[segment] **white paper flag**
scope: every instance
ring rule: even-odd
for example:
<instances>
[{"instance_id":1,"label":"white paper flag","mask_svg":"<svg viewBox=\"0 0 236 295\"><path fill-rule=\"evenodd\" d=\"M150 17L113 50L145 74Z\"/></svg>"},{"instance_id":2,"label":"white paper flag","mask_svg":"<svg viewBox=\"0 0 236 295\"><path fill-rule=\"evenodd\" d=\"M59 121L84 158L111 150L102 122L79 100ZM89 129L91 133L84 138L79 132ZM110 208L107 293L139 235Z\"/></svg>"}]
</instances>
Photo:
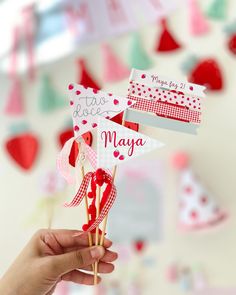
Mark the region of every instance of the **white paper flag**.
<instances>
[{"instance_id":1,"label":"white paper flag","mask_svg":"<svg viewBox=\"0 0 236 295\"><path fill-rule=\"evenodd\" d=\"M164 144L154 139L152 139L140 133L136 132L118 124L106 119L99 118L98 123L97 143L98 157L98 168L110 168L121 163L129 160L151 151L157 148L160 148L164 146Z\"/></svg>"},{"instance_id":2,"label":"white paper flag","mask_svg":"<svg viewBox=\"0 0 236 295\"><path fill-rule=\"evenodd\" d=\"M75 84L70 84L68 88L69 90L70 103L72 110L72 114L75 136L76 138L88 131L97 127L98 122L97 121L99 117L110 119L122 112L126 109L133 105L135 102L124 97L120 97L110 93L106 93L101 91L90 88L85 88L84 86Z\"/></svg>"}]
</instances>

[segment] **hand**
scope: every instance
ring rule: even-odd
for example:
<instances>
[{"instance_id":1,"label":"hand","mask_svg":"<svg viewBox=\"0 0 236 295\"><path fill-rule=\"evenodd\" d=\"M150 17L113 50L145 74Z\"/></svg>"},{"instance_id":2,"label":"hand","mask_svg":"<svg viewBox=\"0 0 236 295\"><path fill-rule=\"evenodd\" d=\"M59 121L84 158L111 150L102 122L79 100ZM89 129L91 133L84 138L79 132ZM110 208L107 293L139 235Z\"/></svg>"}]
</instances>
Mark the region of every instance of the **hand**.
<instances>
[{"instance_id":1,"label":"hand","mask_svg":"<svg viewBox=\"0 0 236 295\"><path fill-rule=\"evenodd\" d=\"M48 295L53 294L57 284L61 280L74 282L79 284L92 285L94 280L93 275L79 270L92 271L92 264L99 259L99 265L98 269L100 273L110 273L114 270L114 266L111 262L117 259L117 254L107 249L113 244L110 240L105 239L104 246L88 247L88 237L86 233L81 232L74 230L41 230L36 233L10 268L0 282L0 294L9 295ZM82 235L76 236L79 232ZM102 278L98 278L99 283Z\"/></svg>"}]
</instances>

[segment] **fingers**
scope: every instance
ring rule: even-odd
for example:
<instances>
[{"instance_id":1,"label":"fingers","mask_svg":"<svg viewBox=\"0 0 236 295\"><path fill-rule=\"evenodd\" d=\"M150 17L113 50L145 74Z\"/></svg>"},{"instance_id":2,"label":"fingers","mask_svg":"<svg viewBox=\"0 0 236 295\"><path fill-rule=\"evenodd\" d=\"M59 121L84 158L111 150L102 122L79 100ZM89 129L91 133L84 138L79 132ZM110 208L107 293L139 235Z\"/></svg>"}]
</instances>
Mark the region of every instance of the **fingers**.
<instances>
[{"instance_id":1,"label":"fingers","mask_svg":"<svg viewBox=\"0 0 236 295\"><path fill-rule=\"evenodd\" d=\"M118 254L115 252L108 250L106 250L104 256L99 260L106 263L107 263L115 261L118 257Z\"/></svg>"},{"instance_id":2,"label":"fingers","mask_svg":"<svg viewBox=\"0 0 236 295\"><path fill-rule=\"evenodd\" d=\"M94 275L89 274L76 270L75 270L62 276L62 280L66 281L70 281L78 284L87 285L94 285ZM98 283L100 283L101 279L102 278L98 277Z\"/></svg>"},{"instance_id":3,"label":"fingers","mask_svg":"<svg viewBox=\"0 0 236 295\"><path fill-rule=\"evenodd\" d=\"M98 272L101 273L106 274L111 273L113 272L115 267L114 266L113 264L109 263L99 262L98 267ZM91 265L83 268L82 269L82 270L91 271L93 271L93 269Z\"/></svg>"},{"instance_id":4,"label":"fingers","mask_svg":"<svg viewBox=\"0 0 236 295\"><path fill-rule=\"evenodd\" d=\"M101 246L94 246L94 247L82 249L83 250L78 250L64 254L53 256L50 257L51 261L51 270L53 274L57 274L58 276L64 273L69 272L75 269L82 268L90 265L99 260L103 257L105 253L105 249Z\"/></svg>"},{"instance_id":5,"label":"fingers","mask_svg":"<svg viewBox=\"0 0 236 295\"><path fill-rule=\"evenodd\" d=\"M56 240L57 247L68 248L79 246L85 247L89 246L88 237L88 233L82 231L74 230L67 230L61 229L63 230L41 230L39 233L41 239L45 242L45 237L48 241L46 242L49 243L51 242L49 241L54 240L53 247L54 245ZM109 239L105 239L103 247L107 248L111 247L112 243ZM95 234L92 234L92 238L94 243L95 243ZM52 238L53 235L53 239Z\"/></svg>"}]
</instances>

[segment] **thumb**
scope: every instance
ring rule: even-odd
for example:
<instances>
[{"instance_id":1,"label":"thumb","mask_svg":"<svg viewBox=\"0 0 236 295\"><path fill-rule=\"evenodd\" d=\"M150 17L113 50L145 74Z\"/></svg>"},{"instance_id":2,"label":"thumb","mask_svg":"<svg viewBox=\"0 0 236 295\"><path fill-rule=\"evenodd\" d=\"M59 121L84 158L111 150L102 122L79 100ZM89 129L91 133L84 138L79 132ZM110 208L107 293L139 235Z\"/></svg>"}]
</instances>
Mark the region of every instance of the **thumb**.
<instances>
[{"instance_id":1,"label":"thumb","mask_svg":"<svg viewBox=\"0 0 236 295\"><path fill-rule=\"evenodd\" d=\"M103 257L105 253L105 249L101 246L95 246L93 247L87 248L80 250L78 250L64 254L53 256L52 257L53 274L60 275L64 273L69 272L75 269L82 268L90 265L94 263Z\"/></svg>"}]
</instances>

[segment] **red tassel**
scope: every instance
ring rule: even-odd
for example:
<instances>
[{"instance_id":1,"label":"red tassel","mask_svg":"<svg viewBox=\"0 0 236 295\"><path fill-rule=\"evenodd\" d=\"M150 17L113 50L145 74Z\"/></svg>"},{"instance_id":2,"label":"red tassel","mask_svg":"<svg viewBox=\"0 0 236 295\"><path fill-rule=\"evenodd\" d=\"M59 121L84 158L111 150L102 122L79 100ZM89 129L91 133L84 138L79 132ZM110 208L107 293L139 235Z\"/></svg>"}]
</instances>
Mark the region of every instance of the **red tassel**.
<instances>
[{"instance_id":1,"label":"red tassel","mask_svg":"<svg viewBox=\"0 0 236 295\"><path fill-rule=\"evenodd\" d=\"M17 115L22 115L24 112L23 101L21 85L20 81L18 78L14 78L13 80L13 84L9 94L9 96L7 100L7 103L4 110L5 114L14 116Z\"/></svg>"},{"instance_id":2,"label":"red tassel","mask_svg":"<svg viewBox=\"0 0 236 295\"><path fill-rule=\"evenodd\" d=\"M78 84L80 84L84 86L85 87L89 87L91 88L100 90L101 88L92 78L88 71L87 70L85 64L85 60L83 59L79 59L78 62L79 68L80 66L80 70L81 76L80 74L80 79L78 79Z\"/></svg>"},{"instance_id":3,"label":"red tassel","mask_svg":"<svg viewBox=\"0 0 236 295\"><path fill-rule=\"evenodd\" d=\"M155 49L156 52L167 52L176 50L181 48L181 46L174 38L171 34L168 29L166 20L164 18L161 22L162 30L161 36L157 42Z\"/></svg>"}]
</instances>

